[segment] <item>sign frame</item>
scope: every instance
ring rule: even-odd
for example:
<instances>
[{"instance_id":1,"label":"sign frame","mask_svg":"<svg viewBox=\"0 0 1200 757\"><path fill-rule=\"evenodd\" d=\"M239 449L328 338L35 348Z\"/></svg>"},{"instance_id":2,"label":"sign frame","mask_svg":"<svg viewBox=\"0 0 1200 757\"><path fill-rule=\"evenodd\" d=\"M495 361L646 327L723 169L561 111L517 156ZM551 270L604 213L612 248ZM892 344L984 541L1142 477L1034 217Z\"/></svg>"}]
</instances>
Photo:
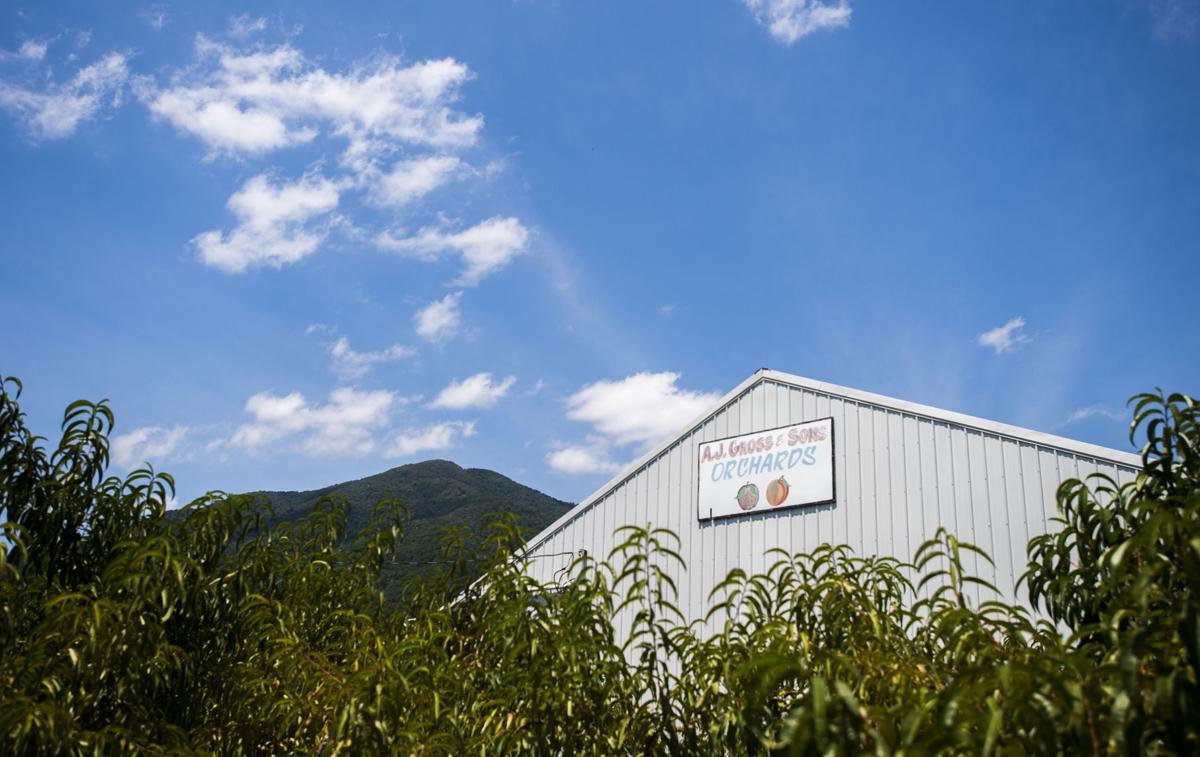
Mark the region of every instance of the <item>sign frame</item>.
<instances>
[{"instance_id":1,"label":"sign frame","mask_svg":"<svg viewBox=\"0 0 1200 757\"><path fill-rule=\"evenodd\" d=\"M803 508L807 508L837 503L837 468L836 424L833 415L813 419L785 424L770 428L740 433L705 441L698 441L695 449L696 465L696 487L695 491L697 520L701 522L714 522L734 518L751 518L765 514ZM816 501L777 506L759 511L732 512L723 514L712 514L711 508L707 516L700 513L701 462L699 461L701 446L757 434L766 434L784 429L815 423L828 420L830 432L830 464L831 494L830 498Z\"/></svg>"}]
</instances>

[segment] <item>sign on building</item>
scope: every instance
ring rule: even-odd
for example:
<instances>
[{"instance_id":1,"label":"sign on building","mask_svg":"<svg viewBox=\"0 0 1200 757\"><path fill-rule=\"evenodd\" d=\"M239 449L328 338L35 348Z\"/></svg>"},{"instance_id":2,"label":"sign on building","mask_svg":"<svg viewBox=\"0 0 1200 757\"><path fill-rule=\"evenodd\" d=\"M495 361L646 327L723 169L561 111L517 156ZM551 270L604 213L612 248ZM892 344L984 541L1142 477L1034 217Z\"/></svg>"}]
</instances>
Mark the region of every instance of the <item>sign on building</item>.
<instances>
[{"instance_id":1,"label":"sign on building","mask_svg":"<svg viewBox=\"0 0 1200 757\"><path fill-rule=\"evenodd\" d=\"M702 443L698 448L699 471L698 516L700 520L750 514L780 509L831 502L834 498L833 418L824 419Z\"/></svg>"}]
</instances>

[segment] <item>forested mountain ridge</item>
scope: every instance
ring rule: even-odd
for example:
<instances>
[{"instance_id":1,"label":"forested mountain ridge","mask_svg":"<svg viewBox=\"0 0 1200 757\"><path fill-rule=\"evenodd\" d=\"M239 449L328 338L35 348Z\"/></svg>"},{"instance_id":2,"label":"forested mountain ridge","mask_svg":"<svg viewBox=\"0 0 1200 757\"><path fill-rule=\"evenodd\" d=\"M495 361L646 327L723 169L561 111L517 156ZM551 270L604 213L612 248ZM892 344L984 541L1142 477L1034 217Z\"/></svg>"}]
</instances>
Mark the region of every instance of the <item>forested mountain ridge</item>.
<instances>
[{"instance_id":1,"label":"forested mountain ridge","mask_svg":"<svg viewBox=\"0 0 1200 757\"><path fill-rule=\"evenodd\" d=\"M444 528L455 527L478 529L486 522L487 513L507 512L516 515L524 532L531 537L567 511L572 505L544 494L491 470L476 468L463 468L452 461L436 459L401 466L370 476L309 491L270 491L252 492L270 501L276 522L301 518L324 496L341 497L350 504L347 526L347 535L352 538L369 522L374 504L384 499L397 499L409 509L410 517L394 562L384 568L385 582L389 587L402 578L431 566L440 559L439 537Z\"/></svg>"}]
</instances>

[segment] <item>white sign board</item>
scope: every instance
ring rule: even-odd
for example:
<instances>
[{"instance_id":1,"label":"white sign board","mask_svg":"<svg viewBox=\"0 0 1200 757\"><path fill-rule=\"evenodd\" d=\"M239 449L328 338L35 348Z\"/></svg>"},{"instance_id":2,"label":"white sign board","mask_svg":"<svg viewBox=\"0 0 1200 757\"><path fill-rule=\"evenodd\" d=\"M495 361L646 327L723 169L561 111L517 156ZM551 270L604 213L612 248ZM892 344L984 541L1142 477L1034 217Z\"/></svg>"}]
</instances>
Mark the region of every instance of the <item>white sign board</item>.
<instances>
[{"instance_id":1,"label":"white sign board","mask_svg":"<svg viewBox=\"0 0 1200 757\"><path fill-rule=\"evenodd\" d=\"M834 501L833 418L825 419L703 443L698 448L699 478L698 515L701 520L756 513Z\"/></svg>"}]
</instances>

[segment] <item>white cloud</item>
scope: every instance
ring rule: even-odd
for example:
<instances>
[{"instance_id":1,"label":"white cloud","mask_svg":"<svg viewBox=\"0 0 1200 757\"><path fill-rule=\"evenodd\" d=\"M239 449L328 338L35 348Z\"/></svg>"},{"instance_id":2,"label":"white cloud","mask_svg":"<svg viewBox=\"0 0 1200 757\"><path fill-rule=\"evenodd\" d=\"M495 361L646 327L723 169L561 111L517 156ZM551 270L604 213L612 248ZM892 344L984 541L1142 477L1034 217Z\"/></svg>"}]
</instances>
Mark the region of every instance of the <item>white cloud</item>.
<instances>
[{"instance_id":1,"label":"white cloud","mask_svg":"<svg viewBox=\"0 0 1200 757\"><path fill-rule=\"evenodd\" d=\"M154 29L161 29L168 23L168 16L166 12L165 7L159 4L154 4L143 9L139 14L142 19Z\"/></svg>"},{"instance_id":2,"label":"white cloud","mask_svg":"<svg viewBox=\"0 0 1200 757\"><path fill-rule=\"evenodd\" d=\"M228 33L232 37L240 39L244 39L254 34L265 30L267 25L267 21L265 17L252 17L248 14L241 14L230 18Z\"/></svg>"},{"instance_id":3,"label":"white cloud","mask_svg":"<svg viewBox=\"0 0 1200 757\"><path fill-rule=\"evenodd\" d=\"M458 286L474 286L485 277L505 266L515 257L525 251L530 232L515 218L495 216L464 230L452 233L436 228L423 228L413 237L398 238L389 234L381 234L376 237L377 246L424 260L436 260L443 252L455 252L460 253L466 266L460 277L451 283Z\"/></svg>"},{"instance_id":4,"label":"white cloud","mask_svg":"<svg viewBox=\"0 0 1200 757\"><path fill-rule=\"evenodd\" d=\"M671 304L664 304L659 307L658 311L660 315L665 318L670 318L674 313L675 309L675 305Z\"/></svg>"},{"instance_id":5,"label":"white cloud","mask_svg":"<svg viewBox=\"0 0 1200 757\"><path fill-rule=\"evenodd\" d=\"M377 449L375 430L386 428L391 408L405 403L405 399L388 390L366 391L343 387L332 391L326 404L309 403L299 391L277 396L266 392L256 394L248 399L245 408L254 420L239 427L230 439L228 444L252 451L262 451L270 444L281 441L295 444L295 449L306 455L359 455L371 453Z\"/></svg>"},{"instance_id":6,"label":"white cloud","mask_svg":"<svg viewBox=\"0 0 1200 757\"><path fill-rule=\"evenodd\" d=\"M595 433L589 434L585 444L567 444L548 453L545 459L551 470L569 474L614 473L623 466L613 460L613 447L637 443L645 448L683 430L684 426L712 407L719 398L717 394L683 390L676 385L680 375L672 372L650 373L642 372L617 381L600 381L587 385L568 398L567 418L592 424Z\"/></svg>"},{"instance_id":7,"label":"white cloud","mask_svg":"<svg viewBox=\"0 0 1200 757\"><path fill-rule=\"evenodd\" d=\"M36 139L55 139L70 136L82 121L93 119L105 103L119 104L121 92L128 77L127 59L123 54L112 52L95 63L80 70L68 83L50 85L43 91L35 91L0 81L0 107L13 111L23 118L27 127Z\"/></svg>"},{"instance_id":8,"label":"white cloud","mask_svg":"<svg viewBox=\"0 0 1200 757\"><path fill-rule=\"evenodd\" d=\"M453 292L441 299L431 303L417 312L414 317L415 327L418 335L430 342L436 343L445 341L453 337L457 332L461 322L460 302L463 292Z\"/></svg>"},{"instance_id":9,"label":"white cloud","mask_svg":"<svg viewBox=\"0 0 1200 757\"><path fill-rule=\"evenodd\" d=\"M258 105L252 97L247 103L230 89L253 87L256 77L271 72L288 71L300 65L302 60L299 52L289 47L281 47L269 52L258 52L226 61L224 74L208 72L198 75L212 80L190 86L177 81L187 75L178 74L173 86L159 90L146 80L139 80L135 90L154 115L164 118L181 131L189 132L198 137L216 153L258 153L311 141L318 132L313 128L298 124L289 127L285 117L275 109ZM215 47L201 38L202 50Z\"/></svg>"},{"instance_id":10,"label":"white cloud","mask_svg":"<svg viewBox=\"0 0 1200 757\"><path fill-rule=\"evenodd\" d=\"M347 140L361 168L378 151L395 149L398 144L452 148L472 146L483 123L481 115L466 116L452 109L460 88L472 75L465 65L450 58L422 61L405 67L394 57L381 57L344 73L328 71L309 62L299 51L289 45L243 53L200 36L196 45L201 62L176 74L168 86L160 88L143 79L138 94L152 112L180 130L200 138L214 153L259 153L313 140L322 128Z\"/></svg>"},{"instance_id":11,"label":"white cloud","mask_svg":"<svg viewBox=\"0 0 1200 757\"><path fill-rule=\"evenodd\" d=\"M1094 417L1100 417L1112 420L1120 420L1122 416L1099 405L1094 405L1089 407L1079 408L1073 412L1063 425L1069 425Z\"/></svg>"},{"instance_id":12,"label":"white cloud","mask_svg":"<svg viewBox=\"0 0 1200 757\"><path fill-rule=\"evenodd\" d=\"M48 41L26 40L19 48L17 54L20 58L33 61L41 61L45 56L49 45Z\"/></svg>"},{"instance_id":13,"label":"white cloud","mask_svg":"<svg viewBox=\"0 0 1200 757\"><path fill-rule=\"evenodd\" d=\"M113 462L124 469L131 470L147 462L160 464L176 455L189 431L187 427L177 425L171 428L152 426L138 428L127 434L115 436L112 440L110 450Z\"/></svg>"},{"instance_id":14,"label":"white cloud","mask_svg":"<svg viewBox=\"0 0 1200 757\"><path fill-rule=\"evenodd\" d=\"M599 381L584 387L568 399L568 418L593 424L596 430L620 444L635 442L653 444L682 429L684 425L712 406L720 397L716 394L682 390L675 385L680 375L672 372L638 373L618 381Z\"/></svg>"},{"instance_id":15,"label":"white cloud","mask_svg":"<svg viewBox=\"0 0 1200 757\"><path fill-rule=\"evenodd\" d=\"M197 36L195 63L160 80L138 76L133 90L154 116L199 139L208 149L209 159L220 155L253 156L329 138L345 145L336 164L345 174L335 181L310 179L292 186L292 200L314 199L305 216L268 224L247 216L234 231L209 230L192 239L205 262L234 273L256 265L282 266L314 252L325 235L305 222L336 208L338 193L361 192L360 199L389 208L404 208L455 180L490 178L494 166L478 171L455 153L475 145L484 119L458 109L461 88L473 77L467 66L451 58L405 64L395 57L377 56L340 70L323 66L289 44L244 48ZM443 223L422 228L414 234L384 233L352 226L346 217L337 217L342 226L367 239L374 236L377 247L429 261L456 254L464 263L454 286L473 286L526 250L530 232L516 218L495 216L465 229ZM259 30L267 23L258 17L236 16L230 22L230 36L244 36ZM284 194L261 176L250 181L229 203L234 212L237 198L252 192Z\"/></svg>"},{"instance_id":16,"label":"white cloud","mask_svg":"<svg viewBox=\"0 0 1200 757\"><path fill-rule=\"evenodd\" d=\"M516 381L516 377L510 376L494 383L491 374L486 372L477 374L461 381L451 381L428 406L432 408L460 409L471 408L490 408L507 393Z\"/></svg>"},{"instance_id":17,"label":"white cloud","mask_svg":"<svg viewBox=\"0 0 1200 757\"><path fill-rule=\"evenodd\" d=\"M1151 17L1155 33L1161 41L1168 43L1179 41L1189 41L1195 39L1200 28L1200 0L1144 0Z\"/></svg>"},{"instance_id":18,"label":"white cloud","mask_svg":"<svg viewBox=\"0 0 1200 757\"><path fill-rule=\"evenodd\" d=\"M996 354L1011 352L1018 346L1032 341L1032 337L1022 332L1026 324L1024 318L1019 316L1012 319L1003 325L992 329L978 336L978 343L983 346L992 348Z\"/></svg>"},{"instance_id":19,"label":"white cloud","mask_svg":"<svg viewBox=\"0 0 1200 757\"><path fill-rule=\"evenodd\" d=\"M238 226L230 233L217 230L201 233L192 240L204 263L229 273L239 273L251 267L266 265L277 268L299 261L316 250L325 237L327 231L315 227L312 221L334 210L339 203L340 185L318 175L307 175L292 183L273 184L267 175L261 174L250 179L229 199L227 206L239 220Z\"/></svg>"},{"instance_id":20,"label":"white cloud","mask_svg":"<svg viewBox=\"0 0 1200 757\"><path fill-rule=\"evenodd\" d=\"M372 188L372 195L381 205L402 206L420 198L448 182L460 171L462 164L458 158L452 156L438 155L401 161L394 164L389 172L380 175Z\"/></svg>"},{"instance_id":21,"label":"white cloud","mask_svg":"<svg viewBox=\"0 0 1200 757\"><path fill-rule=\"evenodd\" d=\"M742 0L761 25L765 26L776 39L787 44L793 43L802 37L822 29L848 27L852 15L849 0L837 0L831 3L820 0Z\"/></svg>"},{"instance_id":22,"label":"white cloud","mask_svg":"<svg viewBox=\"0 0 1200 757\"><path fill-rule=\"evenodd\" d=\"M546 457L546 461L550 468L559 472L574 475L609 473L614 473L622 467L610 459L608 449L603 445L591 446L569 446L549 453Z\"/></svg>"},{"instance_id":23,"label":"white cloud","mask_svg":"<svg viewBox=\"0 0 1200 757\"><path fill-rule=\"evenodd\" d=\"M413 348L397 344L379 351L358 352L352 349L347 338L343 336L328 346L333 370L338 377L344 380L351 380L361 378L375 365L412 357L417 353Z\"/></svg>"},{"instance_id":24,"label":"white cloud","mask_svg":"<svg viewBox=\"0 0 1200 757\"><path fill-rule=\"evenodd\" d=\"M413 429L398 433L391 438L383 451L384 456L393 458L406 457L422 452L447 450L455 447L460 439L475 435L474 422L452 421L436 424L420 429Z\"/></svg>"}]
</instances>

